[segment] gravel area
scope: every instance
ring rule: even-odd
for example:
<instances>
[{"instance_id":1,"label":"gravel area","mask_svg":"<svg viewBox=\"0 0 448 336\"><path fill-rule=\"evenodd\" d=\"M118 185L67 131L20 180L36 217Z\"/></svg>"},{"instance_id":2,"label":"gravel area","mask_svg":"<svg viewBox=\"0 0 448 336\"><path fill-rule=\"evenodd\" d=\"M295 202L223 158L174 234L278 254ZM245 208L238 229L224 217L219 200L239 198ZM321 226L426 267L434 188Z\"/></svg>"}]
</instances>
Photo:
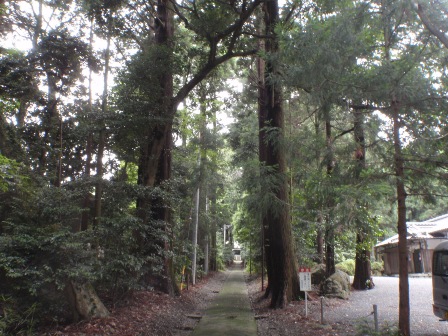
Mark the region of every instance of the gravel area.
<instances>
[{"instance_id":1,"label":"gravel area","mask_svg":"<svg viewBox=\"0 0 448 336\"><path fill-rule=\"evenodd\" d=\"M308 303L308 316L305 316L305 303L302 301L290 303L285 309L273 310L268 308L269 300L263 300L259 279L250 279L248 283L249 293L257 319L258 331L258 336L265 336L330 335L334 336L341 335L347 336L360 335L372 335L374 328L373 307L375 303L378 308L380 335L391 335L393 330L397 331L398 321L398 277L374 277L375 288L367 291L352 291L351 295L349 300L333 299L324 298L324 324L321 323L321 299L315 292L310 292L310 299ZM432 314L432 284L430 276L422 278L410 278L411 335L448 335L448 322L441 321Z\"/></svg>"},{"instance_id":2,"label":"gravel area","mask_svg":"<svg viewBox=\"0 0 448 336\"><path fill-rule=\"evenodd\" d=\"M335 309L329 309L325 313L325 318L328 323L332 323L348 324L353 326L363 324L366 320L373 326L373 305L376 304L378 308L378 317L380 325L380 329L389 326L398 326L398 287L399 279L396 277L374 277L375 288L367 291L353 291L349 300L344 302ZM448 322L440 321L437 317L433 315L432 306L432 279L429 277L422 277L418 278L409 278L410 290L411 322L411 335L448 335Z\"/></svg>"}]
</instances>

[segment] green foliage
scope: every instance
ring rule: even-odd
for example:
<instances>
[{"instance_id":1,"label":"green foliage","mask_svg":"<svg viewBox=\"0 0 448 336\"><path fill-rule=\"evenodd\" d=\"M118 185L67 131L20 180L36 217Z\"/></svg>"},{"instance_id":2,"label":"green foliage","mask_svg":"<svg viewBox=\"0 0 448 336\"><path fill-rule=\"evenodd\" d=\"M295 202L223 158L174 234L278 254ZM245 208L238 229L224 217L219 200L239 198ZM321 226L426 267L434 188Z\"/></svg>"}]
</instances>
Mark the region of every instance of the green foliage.
<instances>
[{"instance_id":1,"label":"green foliage","mask_svg":"<svg viewBox=\"0 0 448 336\"><path fill-rule=\"evenodd\" d=\"M36 95L38 91L36 81L34 77L32 65L24 53L18 50L10 49L12 50L4 50L0 49L0 96L3 99L7 97L18 99L26 97L30 98Z\"/></svg>"},{"instance_id":2,"label":"green foliage","mask_svg":"<svg viewBox=\"0 0 448 336\"><path fill-rule=\"evenodd\" d=\"M0 192L5 192L9 190L17 190L20 184L22 184L26 181L26 177L21 173L21 169L23 166L14 160L9 159L4 156L0 154Z\"/></svg>"},{"instance_id":3,"label":"green foliage","mask_svg":"<svg viewBox=\"0 0 448 336\"><path fill-rule=\"evenodd\" d=\"M234 256L233 255L232 246L227 245L223 248L222 255L222 259L223 263L227 266L231 264L233 261Z\"/></svg>"},{"instance_id":4,"label":"green foliage","mask_svg":"<svg viewBox=\"0 0 448 336\"><path fill-rule=\"evenodd\" d=\"M231 14L234 11L231 5L221 1L206 1L196 1L194 5L191 9L193 14L191 18L192 23L201 33L201 34L213 36L227 29L232 22L233 18Z\"/></svg>"},{"instance_id":5,"label":"green foliage","mask_svg":"<svg viewBox=\"0 0 448 336\"><path fill-rule=\"evenodd\" d=\"M241 26L245 39L230 33L229 26L243 16L248 2L203 0L184 3L176 9L176 34L171 45L158 46L153 39L153 20L147 16L148 2L103 1L91 0L79 3L98 25L95 35L111 35L126 64L118 65L117 85L108 96L110 114L102 115L99 103L89 101L87 90L81 83L84 69L97 69L98 65L86 41L83 15L67 18L71 2L56 0L43 3L57 10L51 20L52 31L32 31L31 16L20 10L20 2L15 3L6 27L12 26L17 33L36 37L32 52L0 49L0 108L2 112L0 168L0 283L1 307L0 333L30 333L36 320L48 315L58 319L67 315L63 290L68 279L90 282L115 300L128 290L142 287L142 275L161 275L165 257L173 258L177 272L191 263L191 211L194 193L200 180L210 202L209 212L202 211L200 229L203 236L216 234L231 219L235 237L251 258L253 271L261 269L260 219L268 210L279 214L289 206L300 265L310 265L317 259L316 238L328 228L334 230L337 267L353 275L355 249L369 249L377 237L394 228L396 213L390 206L396 201L389 115L392 96L399 102L406 175L408 219L424 219L448 210L440 195L447 194L446 172L447 86L445 72L446 54L411 15L395 16L409 11L408 4L400 3L400 8L381 8L375 3L323 0L304 4L291 16L298 19L277 26L281 53L274 55L258 54L280 66L279 74L269 75L268 81L286 87L285 129L266 127L267 138L275 151L280 148L288 150L287 165L291 196L288 202L280 202L275 195L285 177L277 173L277 168L260 165L258 154L257 83L252 59L244 58L214 72L183 102L184 108L176 117L173 127L183 144L173 148L173 177L169 183L152 189L137 187L138 165L143 143L155 132L157 126L171 120L165 109L163 76L172 72L174 92L192 79L204 63L222 57L229 46L234 52L255 47L255 17ZM106 131L112 179L99 181L87 173L87 140L90 135L93 161L98 154L98 131ZM138 200L163 199L173 212L170 224L149 219L145 224L136 213ZM353 154L358 146L353 139L353 105L363 107L366 149L366 166L354 180L359 164ZM223 141L219 126L210 129L216 122L216 113L228 107L237 121ZM102 214L93 228L93 191L98 182L103 182ZM56 172L44 166L55 163L60 154L62 159L62 185L58 188L50 186L47 179ZM384 60L384 21L387 17L394 28L390 40L391 60ZM218 265L223 266L233 261L232 248L218 241ZM245 82L244 92L230 91L228 79L233 76ZM48 123L50 92L56 95L57 106L53 120ZM89 216L88 230L80 232L79 224L82 214ZM363 246L355 246L355 233L361 233L365 237ZM379 272L383 267L380 262L372 262L372 271ZM209 54L208 42L219 50L216 55ZM196 166L199 151L203 156L200 169ZM432 15L445 27L439 12ZM326 125L332 125L332 134L327 138ZM286 142L276 142L281 130ZM223 99L219 92L225 89L230 96ZM0 16L9 11L0 4ZM205 257L199 248L199 259Z\"/></svg>"},{"instance_id":6,"label":"green foliage","mask_svg":"<svg viewBox=\"0 0 448 336\"><path fill-rule=\"evenodd\" d=\"M94 230L82 231L72 230L77 227L82 212L81 201L85 191L81 188L82 184L71 183L64 188L43 187L35 189L28 199L15 199L8 217L3 223L3 231L0 237L0 279L2 283L0 294L12 298L16 304L11 308L28 306L37 301L36 312L38 318L49 314L56 319L67 319L71 316L65 304L66 300L64 290L68 280L94 284L103 292L108 292L114 300L119 299L124 292L140 287L139 279L148 271L152 274L161 274L163 251L157 250L156 242L165 237L159 222L143 227L140 220L133 216L129 206L141 191L134 185L108 182L104 187L104 200L103 207L105 215ZM145 247L152 254L139 254L140 248L137 233L144 239ZM123 198L123 190L127 196Z\"/></svg>"},{"instance_id":7,"label":"green foliage","mask_svg":"<svg viewBox=\"0 0 448 336\"><path fill-rule=\"evenodd\" d=\"M87 64L90 57L87 44L76 37L71 36L68 29L61 29L52 31L42 38L39 44L38 52L45 71L52 76L55 80L60 81L59 88L62 92L66 92L77 80L82 78L82 69L83 63Z\"/></svg>"},{"instance_id":8,"label":"green foliage","mask_svg":"<svg viewBox=\"0 0 448 336\"><path fill-rule=\"evenodd\" d=\"M359 323L357 325L357 334L355 335L364 336L399 336L401 335L398 329L397 325L390 325L386 323L385 325L381 326L380 330L377 333L374 329L373 322L373 316L370 320L368 319L364 319Z\"/></svg>"},{"instance_id":9,"label":"green foliage","mask_svg":"<svg viewBox=\"0 0 448 336\"><path fill-rule=\"evenodd\" d=\"M371 268L372 274L377 275L382 275L384 270L384 262L382 261L372 261L371 264Z\"/></svg>"},{"instance_id":10,"label":"green foliage","mask_svg":"<svg viewBox=\"0 0 448 336\"><path fill-rule=\"evenodd\" d=\"M35 334L35 327L37 322L36 317L36 312L39 308L37 303L34 303L27 307L19 310L13 299L2 294L0 297L0 335L10 336L30 336Z\"/></svg>"},{"instance_id":11,"label":"green foliage","mask_svg":"<svg viewBox=\"0 0 448 336\"><path fill-rule=\"evenodd\" d=\"M355 272L355 260L353 259L348 259L340 263L336 264L336 268L348 274L349 275L353 276Z\"/></svg>"}]
</instances>

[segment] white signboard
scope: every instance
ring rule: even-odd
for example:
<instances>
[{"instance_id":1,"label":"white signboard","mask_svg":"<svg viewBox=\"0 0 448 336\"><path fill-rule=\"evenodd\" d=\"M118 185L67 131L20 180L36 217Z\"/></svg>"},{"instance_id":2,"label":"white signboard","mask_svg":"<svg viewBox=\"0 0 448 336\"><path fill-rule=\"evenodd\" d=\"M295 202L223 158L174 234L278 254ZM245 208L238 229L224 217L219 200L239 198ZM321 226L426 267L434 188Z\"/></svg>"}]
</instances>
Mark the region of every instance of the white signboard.
<instances>
[{"instance_id":1,"label":"white signboard","mask_svg":"<svg viewBox=\"0 0 448 336\"><path fill-rule=\"evenodd\" d=\"M307 318L308 313L307 302L307 298L308 294L306 293L307 291L311 291L311 272L310 268L303 267L299 267L299 274L300 290L305 292L305 315Z\"/></svg>"},{"instance_id":2,"label":"white signboard","mask_svg":"<svg viewBox=\"0 0 448 336\"><path fill-rule=\"evenodd\" d=\"M310 268L301 267L299 268L299 272L300 290L303 291L311 291L311 272Z\"/></svg>"}]
</instances>

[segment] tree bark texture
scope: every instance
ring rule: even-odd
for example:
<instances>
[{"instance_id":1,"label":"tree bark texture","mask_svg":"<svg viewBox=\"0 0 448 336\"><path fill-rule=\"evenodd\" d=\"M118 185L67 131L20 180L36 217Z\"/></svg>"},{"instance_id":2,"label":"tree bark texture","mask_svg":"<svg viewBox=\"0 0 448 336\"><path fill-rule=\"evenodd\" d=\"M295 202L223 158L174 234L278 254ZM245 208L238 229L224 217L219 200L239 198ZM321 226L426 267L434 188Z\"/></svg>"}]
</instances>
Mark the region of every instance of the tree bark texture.
<instances>
[{"instance_id":1,"label":"tree bark texture","mask_svg":"<svg viewBox=\"0 0 448 336\"><path fill-rule=\"evenodd\" d=\"M200 244L204 252L203 267L204 274L208 274L209 258L209 224L207 220L207 201L208 185L207 181L208 177L207 160L207 145L206 141L207 129L207 91L205 85L199 85L198 89L199 93L200 112L199 137L199 175L198 186L200 191L199 200L199 209Z\"/></svg>"},{"instance_id":2,"label":"tree bark texture","mask_svg":"<svg viewBox=\"0 0 448 336\"><path fill-rule=\"evenodd\" d=\"M217 261L217 241L216 237L217 233L217 229L216 220L214 220L217 216L217 189L216 184L212 184L210 191L210 218L212 218L212 222L210 228L210 271L214 272L218 270ZM213 149L217 151L216 139L217 131L216 114L213 120L213 130L214 134L213 141ZM217 156L213 154L212 161L212 166L217 168Z\"/></svg>"},{"instance_id":3,"label":"tree bark texture","mask_svg":"<svg viewBox=\"0 0 448 336\"><path fill-rule=\"evenodd\" d=\"M141 147L138 171L138 184L150 188L156 186L161 186L171 178L172 120L174 107L172 102L173 92L173 75L169 67L158 76L158 84L160 88L156 112L152 110L150 114L158 114L160 121L147 126L147 130L144 141ZM137 200L137 213L145 226L151 225L151 221L164 222L164 230L167 237L172 237L170 224L171 220L171 212L170 205L161 197L152 198L146 195ZM158 0L157 5L157 17L155 21L155 32L154 39L156 45L163 49L171 50L174 35L173 18L173 11L171 1L167 0ZM172 258L164 256L164 267L163 274L157 276L153 275L154 285L171 295L177 295L179 291L175 278ZM163 251L167 252L171 251L171 242L162 240L153 243L160 246ZM146 243L140 236L140 246L144 251ZM161 64L167 64L166 60L161 60ZM162 53L163 57L170 57ZM149 250L143 253L151 253Z\"/></svg>"},{"instance_id":4,"label":"tree bark texture","mask_svg":"<svg viewBox=\"0 0 448 336\"><path fill-rule=\"evenodd\" d=\"M266 128L268 125L266 121L267 119L267 108L266 103L268 99L265 83L265 62L262 57L258 56L257 59L258 93L258 112L259 134L259 151L260 173L260 178L263 179L266 172L264 168L267 159ZM263 212L260 221L262 236L262 287L264 287L264 269L266 264L267 276L268 280L274 276L271 273L273 269L270 248L268 230L269 225L267 217ZM265 50L265 44L263 40L259 38L258 46L260 50ZM265 293L265 299L270 295L270 287L268 283ZM261 19L260 26L261 24L260 32L260 36L264 30L264 25Z\"/></svg>"},{"instance_id":5,"label":"tree bark texture","mask_svg":"<svg viewBox=\"0 0 448 336\"><path fill-rule=\"evenodd\" d=\"M358 219L357 224L356 253L355 260L355 271L353 284L354 289L361 290L367 289L366 282L371 278L370 255L370 248L366 247L366 237L363 231L363 226ZM358 109L354 109L354 135L356 146L355 155L356 163L355 174L354 178L355 182L359 181L361 173L365 168L366 164L366 154L364 130L364 116L362 111ZM360 206L365 206L364 204L360 204Z\"/></svg>"},{"instance_id":6,"label":"tree bark texture","mask_svg":"<svg viewBox=\"0 0 448 336\"><path fill-rule=\"evenodd\" d=\"M268 227L267 234L269 241L269 251L266 258L272 261L266 265L272 269L267 273L270 275L269 284L271 295L271 308L282 308L290 301L298 297L300 288L298 280L296 256L295 256L289 212L285 151L283 147L284 115L282 105L282 91L280 85L276 85L274 78L279 75L277 64L271 59L266 60L265 73L265 79L266 99L264 103L266 110L266 124L270 128L269 137L264 139L266 147L266 166L273 170L270 174L276 174L280 182L272 192L275 198L275 203L267 210L266 217ZM275 32L275 28L279 21L279 14L278 1L269 1L264 3L265 16L264 17L266 33L266 54L271 55L279 51L279 45Z\"/></svg>"},{"instance_id":7,"label":"tree bark texture","mask_svg":"<svg viewBox=\"0 0 448 336\"><path fill-rule=\"evenodd\" d=\"M318 223L316 231L316 254L315 261L320 264L323 264L325 260L325 252L324 248L325 246L324 225L324 221L322 212L319 212L316 219L317 223ZM318 114L316 113L314 117L314 125L315 135L316 139L320 138L321 134L320 125L320 119ZM316 145L315 154L315 160L317 165L316 169L320 170L321 153L321 149ZM312 206L314 205L309 205Z\"/></svg>"},{"instance_id":8,"label":"tree bark texture","mask_svg":"<svg viewBox=\"0 0 448 336\"><path fill-rule=\"evenodd\" d=\"M400 132L399 107L397 101L392 101L393 122L394 156L396 180L396 187L398 207L398 219L397 226L399 239L398 243L399 263L399 329L402 335L406 336L410 336L410 311L409 290L408 267L407 229L406 222L406 194L404 182L405 177L404 172L404 165L402 153L402 147L400 137Z\"/></svg>"},{"instance_id":9,"label":"tree bark texture","mask_svg":"<svg viewBox=\"0 0 448 336\"><path fill-rule=\"evenodd\" d=\"M325 230L325 254L326 274L326 278L328 278L333 274L336 272L335 263L335 233L330 219L328 217L327 222L327 226ZM329 215L326 216L329 217Z\"/></svg>"},{"instance_id":10,"label":"tree bark texture","mask_svg":"<svg viewBox=\"0 0 448 336\"><path fill-rule=\"evenodd\" d=\"M404 181L405 177L404 168L404 160L402 154L402 146L400 136L401 123L400 118L400 110L399 101L393 92L391 95L391 111L393 123L394 168L395 168L397 205L398 219L397 217L398 242L399 264L399 331L402 336L410 336L410 310L409 291L408 268L407 233L406 218L406 194ZM384 39L385 43L384 50L384 63L392 63L391 58L390 51L392 40L392 35L396 28L391 22L388 11L392 10L384 4L382 9L384 22Z\"/></svg>"},{"instance_id":11,"label":"tree bark texture","mask_svg":"<svg viewBox=\"0 0 448 336\"><path fill-rule=\"evenodd\" d=\"M335 201L334 200L332 183L331 178L334 166L335 165L334 160L332 130L330 115L330 107L324 102L323 113L325 122L326 144L327 149L326 158L326 169L327 179L329 186L326 198L327 196L326 204L327 212L324 217L325 219L325 253L326 275L327 278L336 272L335 264L335 232L334 223L332 217L333 209Z\"/></svg>"}]
</instances>

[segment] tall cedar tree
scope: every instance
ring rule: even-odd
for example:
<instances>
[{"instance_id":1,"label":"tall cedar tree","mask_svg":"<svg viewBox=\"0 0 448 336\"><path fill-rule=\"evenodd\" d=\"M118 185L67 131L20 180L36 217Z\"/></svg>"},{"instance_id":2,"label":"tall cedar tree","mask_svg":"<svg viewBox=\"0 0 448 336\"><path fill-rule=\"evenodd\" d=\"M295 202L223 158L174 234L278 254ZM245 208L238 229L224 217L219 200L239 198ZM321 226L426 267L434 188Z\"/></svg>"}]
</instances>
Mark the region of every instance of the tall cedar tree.
<instances>
[{"instance_id":1,"label":"tall cedar tree","mask_svg":"<svg viewBox=\"0 0 448 336\"><path fill-rule=\"evenodd\" d=\"M406 223L406 193L404 181L405 176L404 167L404 159L402 153L402 146L400 136L400 131L402 124L400 113L401 108L400 103L394 93L391 93L391 110L393 125L394 166L395 171L397 204L398 210L397 229L399 238L398 241L399 265L399 330L402 335L406 336L410 336L410 311L409 290L408 267L407 228ZM383 5L384 19L384 62L387 64L391 62L391 45L393 40L393 36L395 28L392 24L388 15L388 10L387 5Z\"/></svg>"},{"instance_id":2,"label":"tall cedar tree","mask_svg":"<svg viewBox=\"0 0 448 336\"><path fill-rule=\"evenodd\" d=\"M138 184L147 187L159 186L171 178L171 158L172 138L171 134L172 124L170 116L172 108L171 101L173 94L173 75L169 65L157 78L159 89L158 105L161 122L152 124L147 126L145 139L140 150L140 159L138 169ZM167 64L164 58L170 55L173 45L174 30L173 19L173 10L171 1L163 0L157 0L157 16L155 20L155 33L154 37L155 43L161 50L166 51L159 54L158 64ZM160 196L150 200L148 196L143 196L138 200L137 205L139 215L145 225L149 225L151 219L163 222L167 231L171 219L171 215L169 207ZM172 260L168 256L164 260L164 274L157 280L159 288L172 295L179 293L175 280ZM165 250L170 250L169 242L161 240L158 244Z\"/></svg>"},{"instance_id":3,"label":"tall cedar tree","mask_svg":"<svg viewBox=\"0 0 448 336\"><path fill-rule=\"evenodd\" d=\"M285 153L283 143L284 115L282 105L282 90L280 85L273 80L278 77L279 73L278 65L272 56L279 51L278 39L275 29L279 21L279 12L278 1L266 1L264 5L264 19L266 35L265 49L268 57L265 63L265 88L262 99L263 109L261 117L264 113L266 118L262 130L267 128L270 130L263 140L266 158L265 164L270 169L270 174L278 174L278 184L274 191L275 203L266 211L265 218L267 227L266 232L266 239L268 239L269 247L266 251L266 255L272 308L281 308L298 296L300 290L297 273L297 265L294 250L288 203L288 194Z\"/></svg>"}]
</instances>

